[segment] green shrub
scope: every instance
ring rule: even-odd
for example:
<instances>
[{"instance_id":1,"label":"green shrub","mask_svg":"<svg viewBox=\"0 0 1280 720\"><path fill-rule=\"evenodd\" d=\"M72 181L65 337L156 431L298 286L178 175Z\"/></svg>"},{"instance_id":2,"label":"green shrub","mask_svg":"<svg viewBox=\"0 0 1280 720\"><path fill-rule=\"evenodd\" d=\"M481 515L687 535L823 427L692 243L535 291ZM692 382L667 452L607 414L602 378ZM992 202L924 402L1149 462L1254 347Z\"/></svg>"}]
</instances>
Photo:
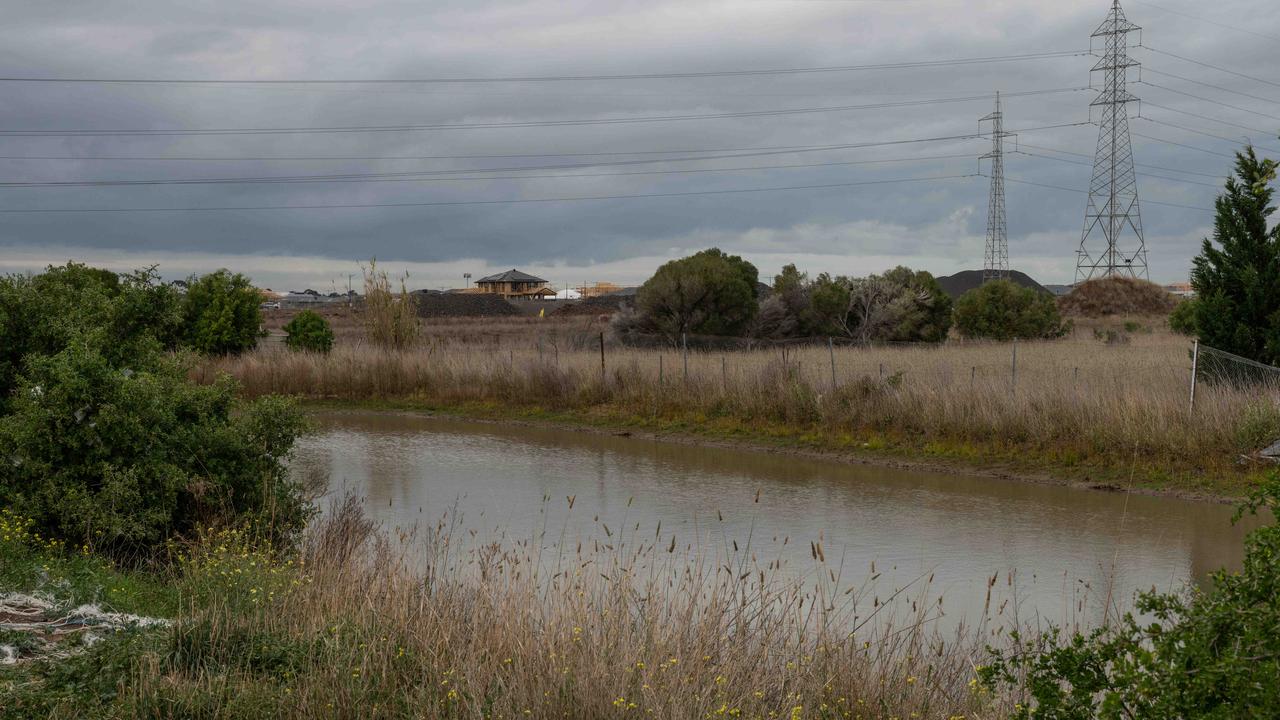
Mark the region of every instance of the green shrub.
<instances>
[{"instance_id":1,"label":"green shrub","mask_svg":"<svg viewBox=\"0 0 1280 720\"><path fill-rule=\"evenodd\" d=\"M1169 327L1173 332L1189 336L1198 336L1196 299L1189 299L1181 302L1175 307L1168 320Z\"/></svg>"},{"instance_id":2,"label":"green shrub","mask_svg":"<svg viewBox=\"0 0 1280 720\"><path fill-rule=\"evenodd\" d=\"M1222 570L1213 573L1211 589L1180 594L1142 593L1135 608L1154 620L1142 622L1129 613L1117 625L1066 637L1054 631L1027 641L1016 635L1014 652L995 652L993 662L979 672L988 688L1017 688L1024 696L1013 717L1050 720L1204 718L1280 718L1280 586L1280 528L1273 519L1280 506L1280 474L1275 473L1237 515L1269 510L1274 522L1251 533L1246 540L1243 570L1238 573Z\"/></svg>"},{"instance_id":3,"label":"green shrub","mask_svg":"<svg viewBox=\"0 0 1280 720\"><path fill-rule=\"evenodd\" d=\"M1065 331L1055 300L1051 295L1020 286L1008 280L996 280L964 293L956 302L954 313L955 325L959 332L966 337L1000 340L1053 338L1062 336Z\"/></svg>"},{"instance_id":4,"label":"green shrub","mask_svg":"<svg viewBox=\"0 0 1280 720\"><path fill-rule=\"evenodd\" d=\"M675 344L683 334L740 335L747 329L758 311L757 294L758 271L751 263L713 248L664 264L638 289L635 304L643 329L658 332Z\"/></svg>"},{"instance_id":5,"label":"green shrub","mask_svg":"<svg viewBox=\"0 0 1280 720\"><path fill-rule=\"evenodd\" d=\"M328 353L333 346L334 336L327 321L321 315L309 310L304 310L299 313L286 324L283 329L287 333L286 344L290 349L295 350Z\"/></svg>"},{"instance_id":6,"label":"green shrub","mask_svg":"<svg viewBox=\"0 0 1280 720\"><path fill-rule=\"evenodd\" d=\"M202 353L213 355L238 354L255 347L258 339L264 335L260 308L262 297L245 276L239 273L233 274L225 269L200 277L190 278L183 308L185 327L184 345Z\"/></svg>"},{"instance_id":7,"label":"green shrub","mask_svg":"<svg viewBox=\"0 0 1280 720\"><path fill-rule=\"evenodd\" d=\"M66 266L50 267L40 275L12 275L0 277L0 415L4 412L15 388L24 357L31 355L54 355L75 342L99 347L110 363L119 364L133 357L176 345L181 326L180 301L175 290L159 282L153 270L121 275L69 262Z\"/></svg>"},{"instance_id":8,"label":"green shrub","mask_svg":"<svg viewBox=\"0 0 1280 720\"><path fill-rule=\"evenodd\" d=\"M150 271L122 276L113 284L108 276L83 266L69 265L34 277L12 276L0 279L0 303L6 318L0 326L5 352L0 394L0 505L32 519L35 532L79 546L85 543L120 558L140 558L173 537L187 534L200 525L249 522L260 526L270 538L287 538L305 522L308 510L299 488L288 479L284 461L303 424L299 411L275 397L247 404L236 400L237 385L229 377L207 386L190 382L187 363L167 350L177 338L179 303L176 293L158 284Z\"/></svg>"}]
</instances>

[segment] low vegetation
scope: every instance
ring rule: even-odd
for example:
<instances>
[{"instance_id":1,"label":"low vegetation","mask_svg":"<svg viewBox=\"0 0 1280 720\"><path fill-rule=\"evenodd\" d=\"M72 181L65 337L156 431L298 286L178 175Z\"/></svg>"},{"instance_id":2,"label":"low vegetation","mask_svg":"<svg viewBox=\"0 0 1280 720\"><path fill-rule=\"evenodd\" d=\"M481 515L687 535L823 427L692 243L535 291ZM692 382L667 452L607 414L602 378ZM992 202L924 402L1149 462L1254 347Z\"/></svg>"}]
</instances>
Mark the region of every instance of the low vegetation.
<instances>
[{"instance_id":1,"label":"low vegetation","mask_svg":"<svg viewBox=\"0 0 1280 720\"><path fill-rule=\"evenodd\" d=\"M487 543L446 522L394 542L374 532L351 502L329 511L298 554L280 554L236 529L213 531L179 553L155 601L134 594L155 584L150 573L123 574L13 531L0 546L23 566L48 565L48 584L27 572L28 588L73 602L57 579L84 572L104 589L94 601L119 612L156 613L170 622L106 632L90 625L95 642L70 644L51 655L28 645L16 665L0 666L0 718L280 717L445 718L744 718L1001 717L1004 700L977 687L975 669L982 650L973 633L944 638L928 629L937 607L913 592L891 600L860 591L840 592L815 545L816 580L793 580L746 550L699 551L694 538L600 526L596 537Z\"/></svg>"}]
</instances>

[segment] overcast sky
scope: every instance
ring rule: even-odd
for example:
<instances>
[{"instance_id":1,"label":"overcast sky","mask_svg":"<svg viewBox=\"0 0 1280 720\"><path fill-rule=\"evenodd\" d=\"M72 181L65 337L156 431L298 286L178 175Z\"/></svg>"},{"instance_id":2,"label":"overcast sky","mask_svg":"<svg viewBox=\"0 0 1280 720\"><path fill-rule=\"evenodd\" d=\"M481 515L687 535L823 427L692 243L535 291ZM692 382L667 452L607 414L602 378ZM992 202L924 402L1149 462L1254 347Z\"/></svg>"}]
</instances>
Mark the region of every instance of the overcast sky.
<instances>
[{"instance_id":1,"label":"overcast sky","mask_svg":"<svg viewBox=\"0 0 1280 720\"><path fill-rule=\"evenodd\" d=\"M1007 162L1008 184L1010 264L1046 283L1072 280L1097 126L1029 129L1089 122L1091 57L1063 56L993 63L811 73L590 81L316 85L109 84L0 82L0 177L10 182L382 175L374 182L239 183L71 187L0 187L0 210L303 206L307 209L0 214L0 271L22 271L72 259L123 269L157 263L168 278L230 266L275 289L340 289L370 256L392 271L408 270L414 287L459 286L463 277L519 266L562 285L598 281L640 283L662 261L710 246L745 255L768 277L789 261L808 271L862 274L901 264L945 274L982 265L989 185L977 158L991 147L982 138L883 144L972 134L992 107L988 94L1004 91L1006 128L1020 133ZM217 2L61 0L7 4L0 28L0 75L12 78L237 79L397 79L607 75L850 66L1084 50L1110 7L1104 0L879 0L592 1L224 0ZM1130 90L1144 100L1133 137L1153 281L1181 281L1213 218L1208 209L1240 143L1280 149L1280 6L1271 0L1129 2L1124 7L1148 48L1132 52L1146 69ZM374 132L112 136L15 136L12 131L316 128L462 124L481 127ZM890 107L655 121L655 117L718 115L886 104ZM656 194L668 197L512 203L494 201ZM880 146L783 154L768 148L876 144ZM695 195L671 194L797 186L807 189ZM612 122L514 127L510 124L562 120ZM1253 76L1248 80L1174 55Z\"/></svg>"}]
</instances>

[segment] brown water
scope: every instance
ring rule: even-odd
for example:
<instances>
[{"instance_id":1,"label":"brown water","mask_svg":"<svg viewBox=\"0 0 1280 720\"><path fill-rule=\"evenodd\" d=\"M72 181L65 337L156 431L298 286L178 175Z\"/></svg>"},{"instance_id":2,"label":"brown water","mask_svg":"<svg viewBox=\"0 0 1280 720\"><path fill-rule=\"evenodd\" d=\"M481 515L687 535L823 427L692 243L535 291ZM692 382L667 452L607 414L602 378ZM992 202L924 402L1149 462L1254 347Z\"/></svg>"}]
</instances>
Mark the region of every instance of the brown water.
<instances>
[{"instance_id":1,"label":"brown water","mask_svg":"<svg viewBox=\"0 0 1280 720\"><path fill-rule=\"evenodd\" d=\"M556 429L468 422L394 413L342 412L316 414L318 432L299 441L294 474L322 480L335 494L346 488L364 496L369 513L390 529L434 522L448 512L483 539L536 537L540 528L556 538L599 535L600 523L651 535L660 520L664 539L675 533L680 543L751 544L777 553L795 573L811 570L810 541L822 541L828 566L840 566L847 577L870 577L873 564L885 593L932 574L931 593L945 596L948 617L974 619L984 612L988 578L998 576L996 605L1007 598L1006 617L1016 608L1022 623L1036 617L1054 622L1097 622L1108 591L1125 608L1137 589L1179 589L1221 566L1239 566L1246 525L1232 527L1230 505L1055 487L961 475L899 470L732 449L701 447Z\"/></svg>"}]
</instances>

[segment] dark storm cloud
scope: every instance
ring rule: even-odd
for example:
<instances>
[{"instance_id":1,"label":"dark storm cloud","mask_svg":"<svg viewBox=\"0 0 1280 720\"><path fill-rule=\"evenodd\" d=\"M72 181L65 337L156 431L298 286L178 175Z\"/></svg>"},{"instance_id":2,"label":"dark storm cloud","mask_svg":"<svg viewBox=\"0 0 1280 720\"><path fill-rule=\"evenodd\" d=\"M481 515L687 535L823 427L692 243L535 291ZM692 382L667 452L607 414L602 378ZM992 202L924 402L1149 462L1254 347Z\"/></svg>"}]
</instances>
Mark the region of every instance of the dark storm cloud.
<instances>
[{"instance_id":1,"label":"dark storm cloud","mask_svg":"<svg viewBox=\"0 0 1280 720\"><path fill-rule=\"evenodd\" d=\"M184 7L151 1L30 3L8 9L0 33L0 75L58 77L238 78L384 78L635 73L845 65L1084 49L1108 3L1012 2L673 2L283 2L232 0ZM980 263L987 190L983 177L948 181L784 192L537 204L134 214L0 215L0 271L73 256L124 263L163 258L169 266L231 261L263 279L318 281L371 256L414 268L429 286L452 281L459 267L532 266L639 281L658 259L713 243L754 257L766 273L791 258L815 263L814 271L907 261L942 273ZM487 123L708 114L898 102L1006 91L1010 130L1087 121L1091 91L1017 97L1018 92L1087 86L1092 58L1076 57L929 69L646 81L310 86L0 84L0 129L149 129ZM652 123L380 133L202 136L0 138L0 155L217 157L486 155L763 147L878 142L971 133L990 108L986 101L887 109ZM592 177L508 180L3 189L5 208L201 207L410 203L691 192L973 174L986 144L971 140L694 163L548 170L536 174L584 173ZM1139 163L1214 175L1228 172L1232 143L1155 123L1170 122L1240 141L1243 129L1154 107L1158 105L1258 129L1280 127L1280 122L1221 106L1223 101L1277 116L1279 106L1149 73L1132 89L1147 101L1133 131L1211 150L1206 153L1134 137ZM475 169L591 162L586 156L415 161L1 161L5 180L42 180L260 177ZM1048 281L1069 279L1082 219L1084 195L1011 182L1007 190L1013 264L1036 269ZM1133 2L1126 8L1148 45L1270 79L1275 43ZM1150 204L1143 207L1155 279L1180 279L1210 214ZM1015 153L1008 158L1009 178L1083 190L1088 185L1090 159L1025 148L1060 160ZM1140 180L1144 200L1208 207L1216 190L1167 178L1217 184L1214 178L1152 170ZM1278 100L1279 89L1144 51L1135 52L1150 68ZM1265 1L1229 0L1214 10L1257 32L1280 34L1280 13ZM1087 154L1094 148L1097 128L1086 126L1022 133L1018 142ZM948 157L915 162L665 175L601 173ZM1176 0L1169 7L1196 14L1210 11ZM1274 148L1280 141L1255 131L1253 141ZM1169 89L1217 99L1202 102Z\"/></svg>"}]
</instances>

